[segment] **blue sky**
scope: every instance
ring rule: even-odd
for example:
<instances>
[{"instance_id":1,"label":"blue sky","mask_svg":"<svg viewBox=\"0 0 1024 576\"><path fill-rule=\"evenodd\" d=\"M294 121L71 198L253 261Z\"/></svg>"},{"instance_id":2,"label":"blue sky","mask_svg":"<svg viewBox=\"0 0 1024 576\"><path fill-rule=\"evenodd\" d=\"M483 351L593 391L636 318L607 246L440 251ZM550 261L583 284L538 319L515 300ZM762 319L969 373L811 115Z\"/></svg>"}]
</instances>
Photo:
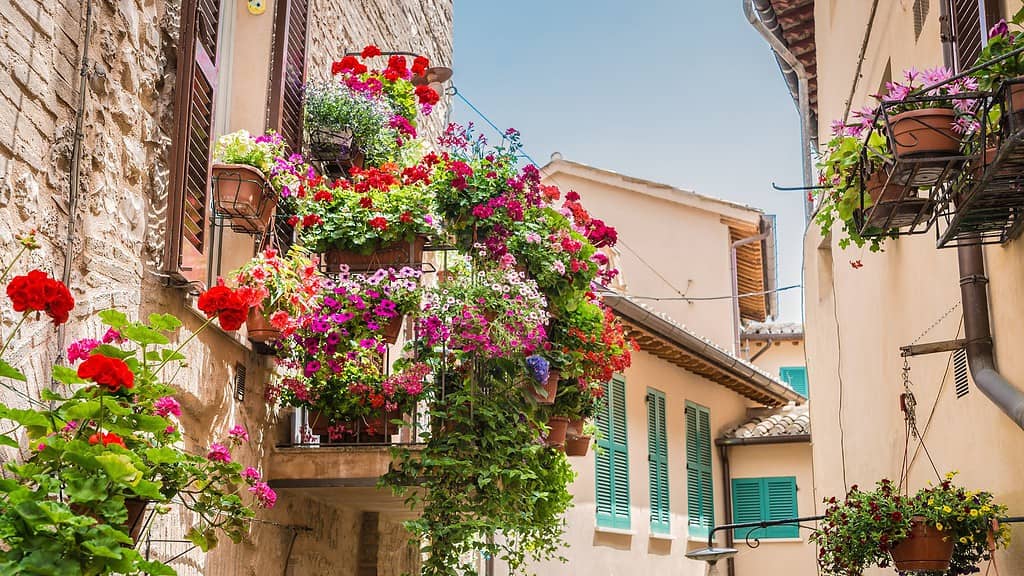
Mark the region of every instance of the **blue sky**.
<instances>
[{"instance_id":1,"label":"blue sky","mask_svg":"<svg viewBox=\"0 0 1024 576\"><path fill-rule=\"evenodd\" d=\"M793 186L800 185L799 129L797 112L769 48L743 16L741 0L520 0L513 2L455 0L453 81L463 95L501 128L514 127L521 131L527 153L542 166L556 150L567 159L755 206L779 217L779 286L800 283L803 224L801 192L774 192L770 182ZM799 289L780 294L782 319L798 321L801 317ZM483 125L482 119L456 99L452 120ZM667 286L656 297L673 295Z\"/></svg>"}]
</instances>

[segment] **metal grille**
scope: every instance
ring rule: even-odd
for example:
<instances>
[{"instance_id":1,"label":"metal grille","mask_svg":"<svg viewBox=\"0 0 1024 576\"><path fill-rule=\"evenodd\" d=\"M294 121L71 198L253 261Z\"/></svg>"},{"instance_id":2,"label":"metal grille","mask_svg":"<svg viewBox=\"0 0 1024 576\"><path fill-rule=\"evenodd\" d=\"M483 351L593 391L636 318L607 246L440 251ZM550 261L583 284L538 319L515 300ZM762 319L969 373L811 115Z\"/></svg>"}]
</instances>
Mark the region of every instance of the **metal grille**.
<instances>
[{"instance_id":1,"label":"metal grille","mask_svg":"<svg viewBox=\"0 0 1024 576\"><path fill-rule=\"evenodd\" d=\"M243 402L245 397L247 370L245 365L240 363L236 363L235 372L235 385L234 396L236 401Z\"/></svg>"},{"instance_id":2,"label":"metal grille","mask_svg":"<svg viewBox=\"0 0 1024 576\"><path fill-rule=\"evenodd\" d=\"M922 30L927 18L930 6L930 0L915 0L913 8L914 22L915 40L919 40Z\"/></svg>"},{"instance_id":3,"label":"metal grille","mask_svg":"<svg viewBox=\"0 0 1024 576\"><path fill-rule=\"evenodd\" d=\"M977 59L983 45L983 31L981 23L981 12L979 6L979 0L951 0L951 20L954 43L955 70L964 70L970 67Z\"/></svg>"},{"instance_id":4,"label":"metal grille","mask_svg":"<svg viewBox=\"0 0 1024 576\"><path fill-rule=\"evenodd\" d=\"M966 350L962 349L955 351L953 359L955 384L955 389L957 398L961 398L968 394L969 390L968 365Z\"/></svg>"}]
</instances>

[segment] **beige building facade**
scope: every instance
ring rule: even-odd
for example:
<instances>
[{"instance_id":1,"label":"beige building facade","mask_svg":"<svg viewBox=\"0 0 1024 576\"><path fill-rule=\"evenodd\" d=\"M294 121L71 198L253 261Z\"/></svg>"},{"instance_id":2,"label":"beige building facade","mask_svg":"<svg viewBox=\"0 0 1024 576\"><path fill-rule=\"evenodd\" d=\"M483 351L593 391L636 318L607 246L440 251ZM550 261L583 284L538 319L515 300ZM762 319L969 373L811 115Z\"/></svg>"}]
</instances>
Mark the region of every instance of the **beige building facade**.
<instances>
[{"instance_id":1,"label":"beige building facade","mask_svg":"<svg viewBox=\"0 0 1024 576\"><path fill-rule=\"evenodd\" d=\"M823 237L812 222L804 238L806 350L813 443L814 481L818 514L822 498L841 497L851 485L871 486L881 478L899 479L907 442L899 395L904 392L902 346L964 338L969 318L965 318L966 301L962 307L961 276L957 248L937 249L934 233L888 240L881 254L858 248L839 249L836 237ZM903 70L914 66L919 70L944 65L941 16L950 8L941 0L906 2L772 1L783 38L804 63L816 88L817 125L812 128L820 145L830 138L832 119L850 120L849 111L870 104L887 79L900 77ZM1020 480L1024 467L1024 431L978 387L968 368L976 359L949 351L908 358L910 389L917 399L916 418L923 440L909 439L909 486L914 491L937 478L924 452L925 446L940 473L959 470L959 480L971 489L989 490L1018 517L1024 509L1024 492ZM1019 239L982 248L990 307L983 314L990 318L997 370L1018 390L1024 385L1024 360L1016 350L1024 337L1021 287L1024 276L1024 247ZM1001 573L1024 573L1024 542L1020 526L1013 527L1014 542L997 556ZM1016 12L1023 5L1017 0L998 2L959 2L954 4L986 11L989 23ZM890 574L894 571L873 569L865 574ZM974 39L984 29L979 22Z\"/></svg>"},{"instance_id":2,"label":"beige building facade","mask_svg":"<svg viewBox=\"0 0 1024 576\"><path fill-rule=\"evenodd\" d=\"M204 321L192 302L195 287L181 284L182 271L205 285L254 254L253 238L211 228L206 187L210 142L219 135L243 128L257 134L274 127L293 136L302 79L326 76L332 61L367 44L422 54L445 66L452 61L452 0L308 0L262 0L264 13L251 13L246 2L178 0L75 1L2 0L0 10L0 251L9 256L16 252L15 235L36 229L43 248L32 253L28 264L61 279L66 262L76 306L63 334L39 322L20 332L7 359L28 374L31 396L49 383L49 369L71 341L102 334L94 312L114 306L136 319L154 312L171 312L185 321L176 339L181 342ZM261 469L279 493L276 507L260 513L245 544L224 544L205 556L183 541L190 520L176 511L159 518L142 544L149 556L168 561L182 575L296 574L394 576L417 569L420 555L399 522L405 517L400 501L378 498L363 480L344 490L336 482L312 489L307 484L339 475L365 477L387 457L383 448L372 454L301 454L276 447L290 437L288 417L268 413L263 397L271 365L244 337L210 328L185 348L190 366L177 377L188 447L199 452L237 423L248 428L252 441L235 459ZM201 253L200 266L188 271L172 252L189 242ZM448 114L443 102L426 127L436 133ZM198 219L193 239L177 231L188 218ZM79 74L85 49L89 49L83 86ZM24 408L16 396L4 392L4 402ZM75 146L76 119L81 121L80 148ZM15 321L8 314L2 322L8 332ZM200 198L189 213L185 199ZM200 183L186 184L192 169ZM5 461L17 457L13 451L2 454ZM315 458L321 467L303 467Z\"/></svg>"}]
</instances>

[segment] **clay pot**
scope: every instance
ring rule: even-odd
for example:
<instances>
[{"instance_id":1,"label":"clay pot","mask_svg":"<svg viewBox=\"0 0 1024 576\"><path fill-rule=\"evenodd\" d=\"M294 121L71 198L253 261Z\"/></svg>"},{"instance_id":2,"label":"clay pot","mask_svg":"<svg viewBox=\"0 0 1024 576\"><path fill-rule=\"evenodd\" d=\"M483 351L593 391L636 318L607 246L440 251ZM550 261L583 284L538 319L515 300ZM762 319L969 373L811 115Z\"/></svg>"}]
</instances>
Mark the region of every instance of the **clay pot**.
<instances>
[{"instance_id":1,"label":"clay pot","mask_svg":"<svg viewBox=\"0 0 1024 576\"><path fill-rule=\"evenodd\" d=\"M946 533L926 524L923 517L915 517L912 520L910 535L892 548L891 553L896 569L901 572L910 571L943 572L948 570L954 546L954 538Z\"/></svg>"},{"instance_id":2,"label":"clay pot","mask_svg":"<svg viewBox=\"0 0 1024 576\"><path fill-rule=\"evenodd\" d=\"M543 386L541 386L535 382L530 382L527 387L530 395L539 405L550 405L554 404L560 377L560 371L556 369L551 369L547 380ZM543 395L538 389L543 390Z\"/></svg>"},{"instance_id":3,"label":"clay pot","mask_svg":"<svg viewBox=\"0 0 1024 576\"><path fill-rule=\"evenodd\" d=\"M212 171L215 206L219 213L232 219L232 227L241 231L261 232L268 227L276 202L272 189L263 173L252 166L236 164L213 164Z\"/></svg>"},{"instance_id":4,"label":"clay pot","mask_svg":"<svg viewBox=\"0 0 1024 576\"><path fill-rule=\"evenodd\" d=\"M891 178L887 185L887 176L883 170L876 170L865 180L864 185L865 190L871 199L873 204L892 202L908 198L916 197L915 190L907 190L908 186L899 185Z\"/></svg>"},{"instance_id":5,"label":"clay pot","mask_svg":"<svg viewBox=\"0 0 1024 576\"><path fill-rule=\"evenodd\" d=\"M581 457L587 455L591 441L591 436L567 436L565 447L565 452L567 456L574 457Z\"/></svg>"},{"instance_id":6,"label":"clay pot","mask_svg":"<svg viewBox=\"0 0 1024 576\"><path fill-rule=\"evenodd\" d=\"M928 108L917 110L911 110L894 115L890 120L894 149L897 157L911 157L925 155L958 155L961 141L960 137L953 131L955 112L947 108Z\"/></svg>"},{"instance_id":7,"label":"clay pot","mask_svg":"<svg viewBox=\"0 0 1024 576\"><path fill-rule=\"evenodd\" d=\"M281 338L281 331L271 325L266 315L256 307L250 309L246 322L248 337L251 341L258 342L267 342Z\"/></svg>"},{"instance_id":8,"label":"clay pot","mask_svg":"<svg viewBox=\"0 0 1024 576\"><path fill-rule=\"evenodd\" d=\"M1015 82L1007 86L1010 112L1015 115L1015 116L1024 112L1024 82ZM1024 77L1019 77L1013 80L1024 80Z\"/></svg>"},{"instance_id":9,"label":"clay pot","mask_svg":"<svg viewBox=\"0 0 1024 576\"><path fill-rule=\"evenodd\" d=\"M407 242L400 242L382 247L368 254L340 249L328 249L323 255L326 272L333 273L340 272L343 264L348 266L351 271L368 271L386 267L407 265L421 262L426 240L425 236L417 236L411 244Z\"/></svg>"},{"instance_id":10,"label":"clay pot","mask_svg":"<svg viewBox=\"0 0 1024 576\"><path fill-rule=\"evenodd\" d=\"M568 437L581 436L583 435L582 430L584 423L584 419L570 419L568 427L567 432Z\"/></svg>"},{"instance_id":11,"label":"clay pot","mask_svg":"<svg viewBox=\"0 0 1024 576\"><path fill-rule=\"evenodd\" d=\"M549 429L546 439L546 444L550 447L564 447L566 440L566 435L568 423L568 418L561 416L551 416L548 420L547 425Z\"/></svg>"},{"instance_id":12,"label":"clay pot","mask_svg":"<svg viewBox=\"0 0 1024 576\"><path fill-rule=\"evenodd\" d=\"M132 539L137 543L145 523L144 515L150 501L136 498L125 498L124 502L127 512L127 521L124 526ZM102 523L102 520L83 506L83 505L72 503L68 507L76 514L89 516Z\"/></svg>"},{"instance_id":13,"label":"clay pot","mask_svg":"<svg viewBox=\"0 0 1024 576\"><path fill-rule=\"evenodd\" d=\"M402 330L405 318L402 314L391 319L383 328L381 334L389 344L395 344Z\"/></svg>"}]
</instances>

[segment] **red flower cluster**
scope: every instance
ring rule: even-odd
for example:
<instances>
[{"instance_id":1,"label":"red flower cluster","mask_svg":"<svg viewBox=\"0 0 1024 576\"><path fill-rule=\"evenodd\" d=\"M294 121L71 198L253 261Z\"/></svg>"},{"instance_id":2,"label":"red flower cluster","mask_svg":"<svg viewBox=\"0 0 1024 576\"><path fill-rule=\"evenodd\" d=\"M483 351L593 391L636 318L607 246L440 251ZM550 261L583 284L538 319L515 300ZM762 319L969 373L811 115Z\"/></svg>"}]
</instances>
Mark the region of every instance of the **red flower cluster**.
<instances>
[{"instance_id":1,"label":"red flower cluster","mask_svg":"<svg viewBox=\"0 0 1024 576\"><path fill-rule=\"evenodd\" d=\"M377 46L370 44L372 45L368 45L362 50L361 55L362 59L378 56L382 54L381 50Z\"/></svg>"},{"instance_id":2,"label":"red flower cluster","mask_svg":"<svg viewBox=\"0 0 1024 576\"><path fill-rule=\"evenodd\" d=\"M238 330L246 320L251 304L247 296L222 285L218 285L211 288L200 296L197 304L200 310L204 312L208 318L218 317L221 327L227 331Z\"/></svg>"},{"instance_id":3,"label":"red flower cluster","mask_svg":"<svg viewBox=\"0 0 1024 576\"><path fill-rule=\"evenodd\" d=\"M420 104L428 104L432 106L437 104L439 102L440 98L437 92L429 86L425 85L421 85L416 88L415 93Z\"/></svg>"},{"instance_id":4,"label":"red flower cluster","mask_svg":"<svg viewBox=\"0 0 1024 576\"><path fill-rule=\"evenodd\" d=\"M112 392L116 392L122 388L131 389L134 385L134 374L123 360L98 354L92 354L78 367L77 374L80 378L89 380L106 387Z\"/></svg>"},{"instance_id":5,"label":"red flower cluster","mask_svg":"<svg viewBox=\"0 0 1024 576\"><path fill-rule=\"evenodd\" d=\"M383 231L387 229L388 225L387 218L380 216L370 219L368 223L370 226L379 230Z\"/></svg>"},{"instance_id":6,"label":"red flower cluster","mask_svg":"<svg viewBox=\"0 0 1024 576\"><path fill-rule=\"evenodd\" d=\"M420 76L424 76L426 72L429 67L429 60L425 57L421 56L417 56L414 60L411 70L414 75Z\"/></svg>"},{"instance_id":7,"label":"red flower cluster","mask_svg":"<svg viewBox=\"0 0 1024 576\"><path fill-rule=\"evenodd\" d=\"M363 64L353 55L343 56L342 60L332 63L331 71L333 75L336 75L345 72L349 72L356 75L367 73L367 67Z\"/></svg>"},{"instance_id":8,"label":"red flower cluster","mask_svg":"<svg viewBox=\"0 0 1024 576\"><path fill-rule=\"evenodd\" d=\"M123 448L127 448L123 439L114 433L94 433L89 438L89 443L93 445L101 443L105 446L112 444L118 445Z\"/></svg>"},{"instance_id":9,"label":"red flower cluster","mask_svg":"<svg viewBox=\"0 0 1024 576\"><path fill-rule=\"evenodd\" d=\"M7 294L11 301L16 312L27 312L31 311L44 312L53 320L54 325L64 324L68 319L70 310L74 307L74 299L65 285L58 280L50 278L46 273L38 270L34 270L25 275L14 277L7 287Z\"/></svg>"}]
</instances>

